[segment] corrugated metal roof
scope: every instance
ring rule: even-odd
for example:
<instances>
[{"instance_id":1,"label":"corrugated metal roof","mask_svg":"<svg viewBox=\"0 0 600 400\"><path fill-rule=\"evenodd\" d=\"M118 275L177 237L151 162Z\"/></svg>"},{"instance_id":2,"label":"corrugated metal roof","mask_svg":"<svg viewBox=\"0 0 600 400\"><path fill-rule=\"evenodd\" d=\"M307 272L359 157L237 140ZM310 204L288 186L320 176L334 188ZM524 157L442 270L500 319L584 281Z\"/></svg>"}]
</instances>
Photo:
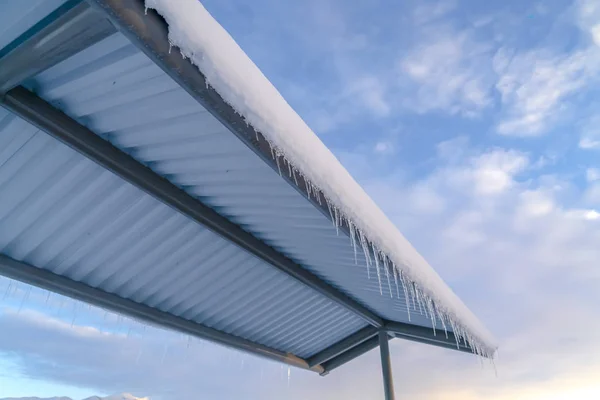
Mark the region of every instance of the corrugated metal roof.
<instances>
[{"instance_id":1,"label":"corrugated metal roof","mask_svg":"<svg viewBox=\"0 0 600 400\"><path fill-rule=\"evenodd\" d=\"M338 233L328 218L317 209L240 141L123 36L116 34L39 75L26 84L35 89L42 97L174 183L334 286L389 320L409 322L402 286L397 288L392 276L389 281L382 270L382 296L375 268L371 267L370 280L362 251L357 252L358 265L355 261L355 251L348 237ZM410 322L431 327L430 319L413 308Z\"/></svg>"},{"instance_id":2,"label":"corrugated metal roof","mask_svg":"<svg viewBox=\"0 0 600 400\"><path fill-rule=\"evenodd\" d=\"M0 254L31 265L28 273L36 277L40 268L114 295L111 299L127 299L174 316L305 359L347 338L352 342L367 324L354 304L355 314L340 305L338 297L314 284L317 278L303 284L275 267L278 263L245 246L246 251L234 244L236 238L217 230L233 243L199 225L193 213L186 216L168 206L128 182L110 172L65 145L0 108ZM338 233L327 215L256 153L214 117L125 37L116 33L21 84L103 138L329 284L375 313L369 322L380 328L388 321L409 322L403 289L381 271L381 285L374 266L368 271L362 249L355 249L344 232ZM25 40L44 23L32 27L54 10L54 17L77 5L77 0L35 0L36 7L0 6L0 58L8 53L2 47L14 40ZM431 321L412 303L410 323L431 328ZM89 301L107 296L97 291ZM177 204L156 195L177 209ZM302 360L305 369L311 361Z\"/></svg>"},{"instance_id":3,"label":"corrugated metal roof","mask_svg":"<svg viewBox=\"0 0 600 400\"><path fill-rule=\"evenodd\" d=\"M365 326L363 321L346 310L187 218L20 119L0 108L0 252L14 258L117 295L246 339L303 357L310 356Z\"/></svg>"},{"instance_id":4,"label":"corrugated metal roof","mask_svg":"<svg viewBox=\"0 0 600 400\"><path fill-rule=\"evenodd\" d=\"M8 45L52 12L70 0L28 0L26 1L3 1L1 5L0 20L0 50L4 49Z\"/></svg>"}]
</instances>

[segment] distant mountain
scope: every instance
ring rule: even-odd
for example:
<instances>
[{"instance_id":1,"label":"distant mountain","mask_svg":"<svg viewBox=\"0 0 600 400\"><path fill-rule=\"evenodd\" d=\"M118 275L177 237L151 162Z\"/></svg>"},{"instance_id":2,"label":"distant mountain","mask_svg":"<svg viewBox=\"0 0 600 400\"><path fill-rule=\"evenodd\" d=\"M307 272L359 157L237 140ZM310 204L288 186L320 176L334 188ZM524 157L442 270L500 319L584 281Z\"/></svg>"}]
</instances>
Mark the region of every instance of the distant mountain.
<instances>
[{"instance_id":1,"label":"distant mountain","mask_svg":"<svg viewBox=\"0 0 600 400\"><path fill-rule=\"evenodd\" d=\"M54 397L48 398L30 397L14 398L10 397L12 398L4 398L0 399L1 400L73 400L68 397Z\"/></svg>"},{"instance_id":2,"label":"distant mountain","mask_svg":"<svg viewBox=\"0 0 600 400\"><path fill-rule=\"evenodd\" d=\"M94 396L83 400L151 400L147 397L139 398L132 395L133 394L125 393L121 393L123 394L119 394L105 397L102 397Z\"/></svg>"},{"instance_id":3,"label":"distant mountain","mask_svg":"<svg viewBox=\"0 0 600 400\"><path fill-rule=\"evenodd\" d=\"M140 398L134 396L128 393L124 393L105 397L93 396L82 400L150 400L148 397ZM49 398L29 397L24 397L20 398L0 398L0 400L74 400L68 397L53 397Z\"/></svg>"}]
</instances>

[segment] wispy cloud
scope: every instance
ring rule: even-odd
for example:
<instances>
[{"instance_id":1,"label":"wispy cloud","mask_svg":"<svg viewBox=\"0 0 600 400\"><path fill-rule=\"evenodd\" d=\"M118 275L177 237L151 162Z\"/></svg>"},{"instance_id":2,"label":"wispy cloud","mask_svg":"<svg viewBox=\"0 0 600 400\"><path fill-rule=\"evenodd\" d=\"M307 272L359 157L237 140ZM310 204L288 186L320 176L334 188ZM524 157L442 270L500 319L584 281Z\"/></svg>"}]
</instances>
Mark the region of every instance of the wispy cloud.
<instances>
[{"instance_id":1,"label":"wispy cloud","mask_svg":"<svg viewBox=\"0 0 600 400\"><path fill-rule=\"evenodd\" d=\"M505 71L501 73L496 87L501 95L502 102L507 109L506 117L497 125L498 132L509 135L525 136L543 134L557 119L564 108L568 106L565 102L588 85L596 81L600 68L600 50L595 45L571 54L557 54L549 50L534 50L521 54L516 54L511 60Z\"/></svg>"},{"instance_id":2,"label":"wispy cloud","mask_svg":"<svg viewBox=\"0 0 600 400\"><path fill-rule=\"evenodd\" d=\"M600 150L600 114L590 116L582 125L580 137L579 142L579 148L586 150Z\"/></svg>"},{"instance_id":3,"label":"wispy cloud","mask_svg":"<svg viewBox=\"0 0 600 400\"><path fill-rule=\"evenodd\" d=\"M495 59L496 70L499 76L496 88L501 96L502 103L505 109L504 116L497 126L498 133L519 136L533 136L543 134L561 119L566 110L571 106L570 100L593 85L597 84L600 73L600 48L595 40L598 28L597 18L600 14L594 1L584 0L576 3L573 12L576 17L571 23L580 29L584 39L573 50L565 51L548 46L524 51L518 51L501 48L496 52ZM582 142L583 147L591 145L590 140L586 139Z\"/></svg>"},{"instance_id":4,"label":"wispy cloud","mask_svg":"<svg viewBox=\"0 0 600 400\"><path fill-rule=\"evenodd\" d=\"M402 104L419 113L438 111L471 117L477 115L492 103L491 91L494 82L490 62L490 48L485 44L478 42L471 31L467 30L460 31L448 25L423 26L418 35L421 39L399 60L399 77L402 85L409 87L409 98Z\"/></svg>"}]
</instances>

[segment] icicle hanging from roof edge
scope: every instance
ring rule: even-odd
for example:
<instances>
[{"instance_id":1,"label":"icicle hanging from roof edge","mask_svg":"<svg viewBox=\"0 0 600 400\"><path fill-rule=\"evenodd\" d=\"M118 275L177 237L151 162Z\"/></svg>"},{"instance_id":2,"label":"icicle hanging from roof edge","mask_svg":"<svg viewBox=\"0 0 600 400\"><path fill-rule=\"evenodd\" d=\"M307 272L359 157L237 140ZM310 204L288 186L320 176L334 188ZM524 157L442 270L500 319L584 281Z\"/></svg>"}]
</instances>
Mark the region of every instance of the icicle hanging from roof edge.
<instances>
[{"instance_id":1,"label":"icicle hanging from roof edge","mask_svg":"<svg viewBox=\"0 0 600 400\"><path fill-rule=\"evenodd\" d=\"M8 297L10 290L11 292L12 286L12 281L13 280L9 281L7 287L3 296L2 300L4 300Z\"/></svg>"},{"instance_id":2,"label":"icicle hanging from roof edge","mask_svg":"<svg viewBox=\"0 0 600 400\"><path fill-rule=\"evenodd\" d=\"M390 296L393 300L393 295L391 283L390 278L390 271L389 269L390 267L387 262L387 258L386 255L381 252L378 251L377 255L376 256L377 258L380 257L382 258L383 268L385 269L388 282L389 292L390 292ZM397 282L396 280L396 284L397 286ZM393 274L393 269L392 272Z\"/></svg>"}]
</instances>

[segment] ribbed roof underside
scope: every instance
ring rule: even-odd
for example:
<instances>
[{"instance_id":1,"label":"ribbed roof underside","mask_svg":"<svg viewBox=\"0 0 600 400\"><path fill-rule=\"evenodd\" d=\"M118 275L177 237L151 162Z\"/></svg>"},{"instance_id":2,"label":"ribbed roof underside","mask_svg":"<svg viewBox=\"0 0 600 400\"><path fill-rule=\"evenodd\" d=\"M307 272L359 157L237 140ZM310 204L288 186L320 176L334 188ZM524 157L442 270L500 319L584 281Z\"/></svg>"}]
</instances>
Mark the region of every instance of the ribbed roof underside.
<instances>
[{"instance_id":1,"label":"ribbed roof underside","mask_svg":"<svg viewBox=\"0 0 600 400\"><path fill-rule=\"evenodd\" d=\"M324 297L226 241L92 162L73 150L0 108L0 251L8 256L117 295L249 340L304 357L310 356L365 326L362 320Z\"/></svg>"},{"instance_id":2,"label":"ribbed roof underside","mask_svg":"<svg viewBox=\"0 0 600 400\"><path fill-rule=\"evenodd\" d=\"M376 270L372 266L369 277L362 250L355 251L348 237L342 233L338 234L330 220L319 210L219 122L123 36L115 34L39 75L26 84L42 97L98 134L247 230L335 287L354 298L386 319L408 323L408 315L402 286L395 284L393 277L387 278L382 269L380 286ZM431 321L411 306L411 323L431 327Z\"/></svg>"}]
</instances>

